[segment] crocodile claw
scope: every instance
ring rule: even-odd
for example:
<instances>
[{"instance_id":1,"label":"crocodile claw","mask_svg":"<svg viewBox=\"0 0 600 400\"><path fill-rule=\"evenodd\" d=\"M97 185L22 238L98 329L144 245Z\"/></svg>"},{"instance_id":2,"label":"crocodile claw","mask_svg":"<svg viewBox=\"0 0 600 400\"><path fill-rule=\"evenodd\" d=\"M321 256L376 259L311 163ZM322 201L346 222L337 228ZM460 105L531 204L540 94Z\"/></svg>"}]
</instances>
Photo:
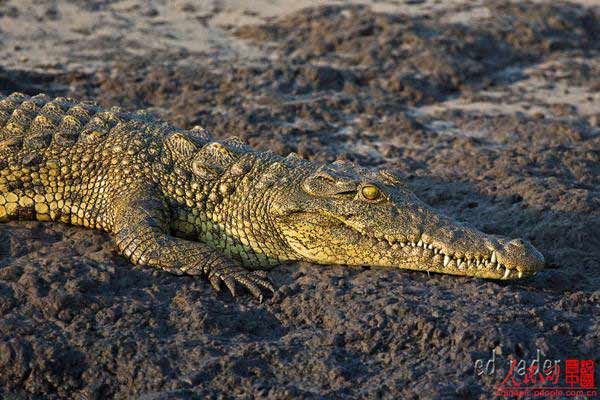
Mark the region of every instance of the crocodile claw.
<instances>
[{"instance_id":1,"label":"crocodile claw","mask_svg":"<svg viewBox=\"0 0 600 400\"><path fill-rule=\"evenodd\" d=\"M209 278L210 283L213 288L216 292L220 292L221 290L220 283L221 281L219 276L217 275L210 275Z\"/></svg>"},{"instance_id":2,"label":"crocodile claw","mask_svg":"<svg viewBox=\"0 0 600 400\"><path fill-rule=\"evenodd\" d=\"M273 293L276 291L275 287L268 279L266 271L248 271L240 267L233 268L229 267L209 273L209 280L213 288L218 292L220 291L220 283L223 282L226 286L233 297L236 297L236 283L240 284L262 303L263 297L263 290L265 289Z\"/></svg>"}]
</instances>

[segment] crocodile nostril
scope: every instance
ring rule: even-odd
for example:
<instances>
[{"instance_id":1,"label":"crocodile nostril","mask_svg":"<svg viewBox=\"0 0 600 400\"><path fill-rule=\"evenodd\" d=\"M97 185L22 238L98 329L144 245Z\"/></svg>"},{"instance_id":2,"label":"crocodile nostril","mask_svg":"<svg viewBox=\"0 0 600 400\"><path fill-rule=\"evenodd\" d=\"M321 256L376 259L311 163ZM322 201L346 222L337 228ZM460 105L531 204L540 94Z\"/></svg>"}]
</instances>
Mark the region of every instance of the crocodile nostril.
<instances>
[{"instance_id":1,"label":"crocodile nostril","mask_svg":"<svg viewBox=\"0 0 600 400\"><path fill-rule=\"evenodd\" d=\"M509 243L514 245L521 246L525 246L525 241L522 239L514 239L509 242Z\"/></svg>"}]
</instances>

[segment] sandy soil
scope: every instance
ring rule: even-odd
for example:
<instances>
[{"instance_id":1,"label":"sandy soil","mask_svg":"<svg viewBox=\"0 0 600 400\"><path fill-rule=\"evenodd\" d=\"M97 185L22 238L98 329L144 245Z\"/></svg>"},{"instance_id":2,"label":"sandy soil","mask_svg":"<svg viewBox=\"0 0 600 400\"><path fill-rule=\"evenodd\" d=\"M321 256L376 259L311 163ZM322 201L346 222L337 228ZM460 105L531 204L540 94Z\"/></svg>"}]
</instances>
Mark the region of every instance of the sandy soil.
<instances>
[{"instance_id":1,"label":"sandy soil","mask_svg":"<svg viewBox=\"0 0 600 400\"><path fill-rule=\"evenodd\" d=\"M27 222L0 224L0 394L14 398L273 398L489 398L507 371L509 359L533 359L538 349L548 359L600 359L600 10L596 2L372 1L348 2L296 1L15 1L0 1L0 91L67 95L131 109L143 108L185 128L201 123L218 136L241 135L257 147L285 155L292 150L318 162L345 158L369 166L396 168L425 201L490 233L529 238L546 256L550 268L531 279L510 284L396 270L326 267L300 263L278 267L270 276L280 289L273 298L261 305L248 296L234 301L226 295L214 295L207 282L134 267L116 253L107 234L62 225ZM494 350L499 364L494 375L477 376L474 362L488 359Z\"/></svg>"}]
</instances>

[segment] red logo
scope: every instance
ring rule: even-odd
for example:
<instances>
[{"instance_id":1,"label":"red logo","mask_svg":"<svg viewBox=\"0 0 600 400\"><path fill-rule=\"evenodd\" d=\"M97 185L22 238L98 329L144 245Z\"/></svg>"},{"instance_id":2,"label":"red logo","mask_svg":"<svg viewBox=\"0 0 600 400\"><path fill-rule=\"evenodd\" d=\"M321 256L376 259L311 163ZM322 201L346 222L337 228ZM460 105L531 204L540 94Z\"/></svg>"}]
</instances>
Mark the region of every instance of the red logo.
<instances>
[{"instance_id":1,"label":"red logo","mask_svg":"<svg viewBox=\"0 0 600 400\"><path fill-rule=\"evenodd\" d=\"M500 382L495 386L495 396L502 397L532 398L537 397L543 398L560 397L578 397L593 398L597 397L596 376L596 361L587 359L545 359L542 355L538 348L534 359L515 359L511 358L503 362L494 349L489 360L479 359L475 361L474 369L477 376L487 375L494 376L499 371L501 378ZM506 364L506 373L502 372L498 367L500 363Z\"/></svg>"},{"instance_id":2,"label":"red logo","mask_svg":"<svg viewBox=\"0 0 600 400\"><path fill-rule=\"evenodd\" d=\"M588 360L566 359L562 371L560 359L553 362L544 361L544 367L540 369L539 360L537 365L533 361L528 367L525 360L512 360L506 375L499 385L495 389L495 394L499 396L522 397L554 397L563 396L570 397L580 396L593 397L597 396L595 384L595 360Z\"/></svg>"}]
</instances>

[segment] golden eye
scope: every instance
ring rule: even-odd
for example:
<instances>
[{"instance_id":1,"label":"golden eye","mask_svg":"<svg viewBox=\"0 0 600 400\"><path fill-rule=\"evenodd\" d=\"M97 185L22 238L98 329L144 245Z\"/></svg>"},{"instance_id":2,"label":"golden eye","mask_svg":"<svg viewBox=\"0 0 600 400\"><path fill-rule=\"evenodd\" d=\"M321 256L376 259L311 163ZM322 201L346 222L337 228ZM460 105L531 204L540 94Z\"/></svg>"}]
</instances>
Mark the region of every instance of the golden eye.
<instances>
[{"instance_id":1,"label":"golden eye","mask_svg":"<svg viewBox=\"0 0 600 400\"><path fill-rule=\"evenodd\" d=\"M371 185L367 185L362 188L362 195L368 200L376 200L380 198L381 194L380 190L375 186Z\"/></svg>"}]
</instances>

